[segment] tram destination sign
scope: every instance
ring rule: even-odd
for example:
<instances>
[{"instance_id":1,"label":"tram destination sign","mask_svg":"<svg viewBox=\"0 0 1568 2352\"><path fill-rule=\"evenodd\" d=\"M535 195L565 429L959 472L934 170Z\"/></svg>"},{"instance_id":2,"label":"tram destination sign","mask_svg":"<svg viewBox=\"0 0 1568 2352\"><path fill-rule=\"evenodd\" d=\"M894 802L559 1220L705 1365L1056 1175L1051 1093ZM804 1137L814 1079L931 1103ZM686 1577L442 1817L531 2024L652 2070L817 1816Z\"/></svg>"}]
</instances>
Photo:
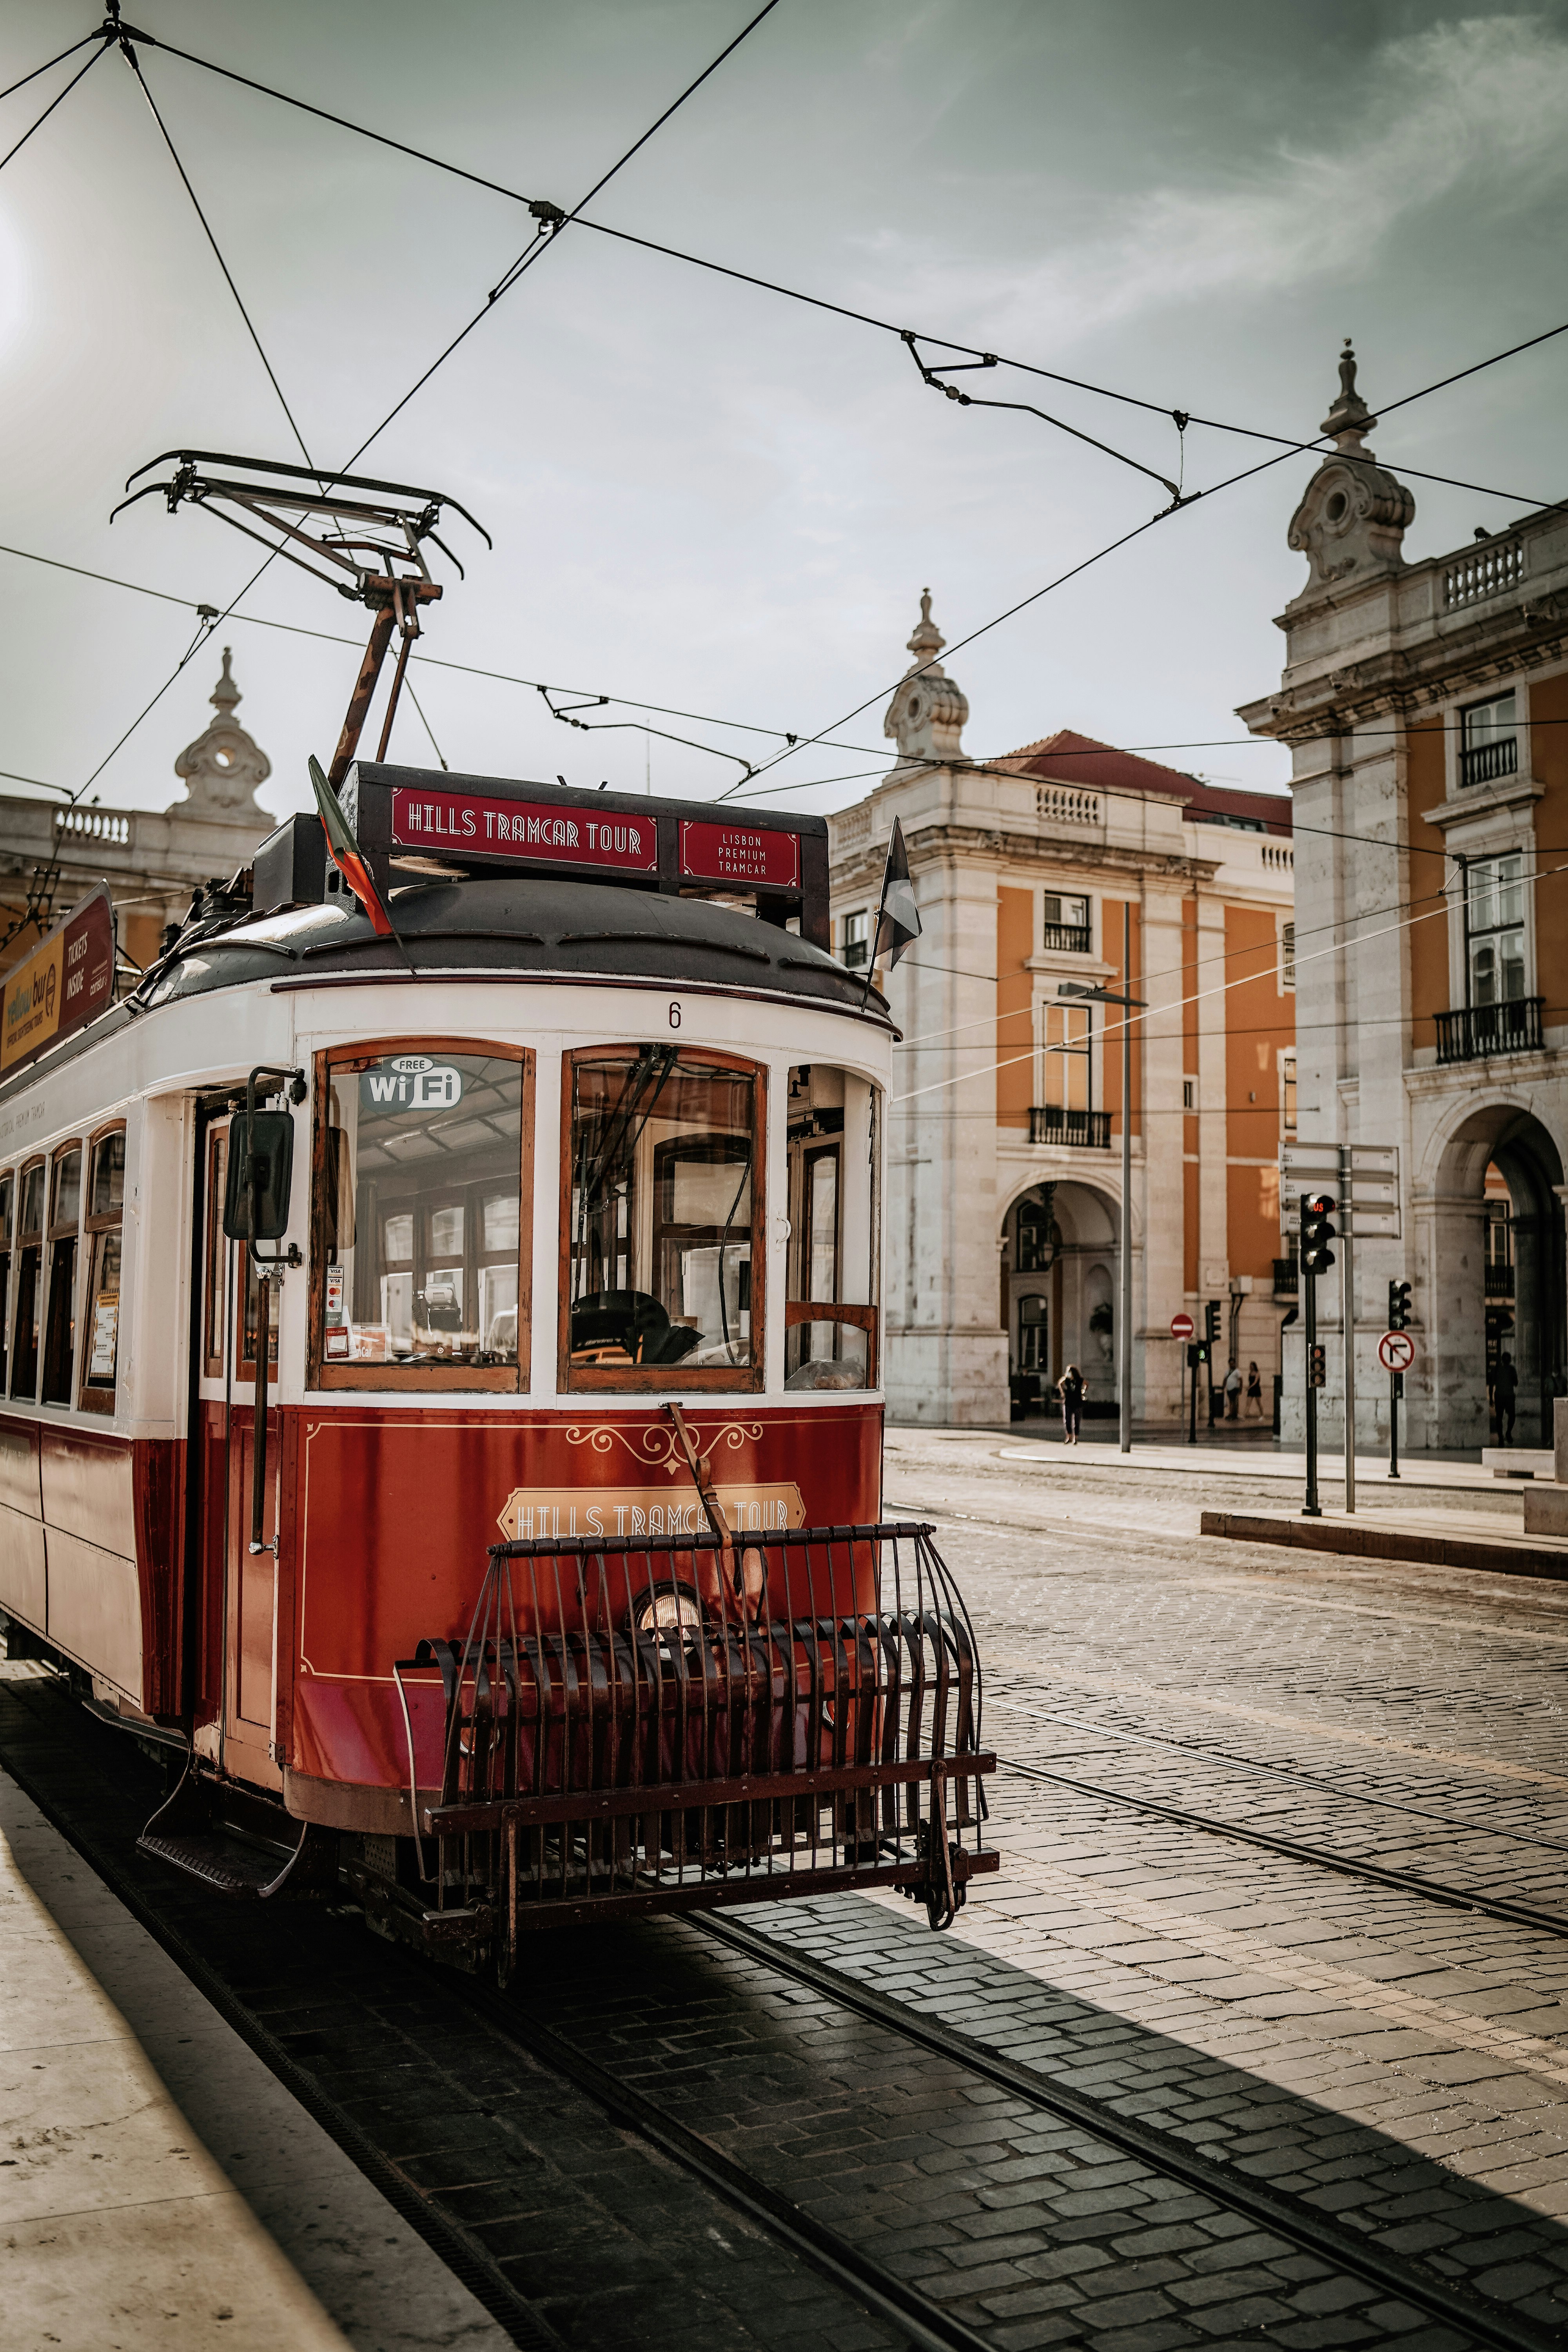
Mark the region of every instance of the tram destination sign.
<instances>
[{"instance_id":1,"label":"tram destination sign","mask_svg":"<svg viewBox=\"0 0 1568 2352\"><path fill-rule=\"evenodd\" d=\"M798 835L742 824L683 821L680 825L680 872L683 877L749 888L797 890L800 883L800 846Z\"/></svg>"},{"instance_id":2,"label":"tram destination sign","mask_svg":"<svg viewBox=\"0 0 1568 2352\"><path fill-rule=\"evenodd\" d=\"M455 854L465 861L477 857L516 863L521 859L653 873L658 864L657 829L653 816L633 817L618 810L590 814L591 806L570 808L551 803L496 798L461 792L416 790L397 786L391 793L391 848Z\"/></svg>"},{"instance_id":3,"label":"tram destination sign","mask_svg":"<svg viewBox=\"0 0 1568 2352\"><path fill-rule=\"evenodd\" d=\"M115 958L114 917L108 886L101 883L77 905L4 980L4 1016L0 1025L0 1075L9 1075L85 1024L113 1002Z\"/></svg>"}]
</instances>

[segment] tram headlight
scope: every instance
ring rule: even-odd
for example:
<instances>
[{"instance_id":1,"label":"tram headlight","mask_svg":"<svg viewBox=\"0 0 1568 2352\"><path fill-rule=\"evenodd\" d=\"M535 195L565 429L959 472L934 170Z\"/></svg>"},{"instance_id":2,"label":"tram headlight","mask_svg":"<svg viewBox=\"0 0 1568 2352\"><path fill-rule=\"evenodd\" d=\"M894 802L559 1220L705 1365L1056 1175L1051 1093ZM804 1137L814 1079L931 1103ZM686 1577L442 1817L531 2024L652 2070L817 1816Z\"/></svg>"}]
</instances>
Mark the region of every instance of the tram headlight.
<instances>
[{"instance_id":1,"label":"tram headlight","mask_svg":"<svg viewBox=\"0 0 1568 2352\"><path fill-rule=\"evenodd\" d=\"M664 1587L646 1595L635 1607L634 1621L638 1633L665 1632L679 1629L700 1629L703 1622L702 1607L695 1593L682 1587Z\"/></svg>"}]
</instances>

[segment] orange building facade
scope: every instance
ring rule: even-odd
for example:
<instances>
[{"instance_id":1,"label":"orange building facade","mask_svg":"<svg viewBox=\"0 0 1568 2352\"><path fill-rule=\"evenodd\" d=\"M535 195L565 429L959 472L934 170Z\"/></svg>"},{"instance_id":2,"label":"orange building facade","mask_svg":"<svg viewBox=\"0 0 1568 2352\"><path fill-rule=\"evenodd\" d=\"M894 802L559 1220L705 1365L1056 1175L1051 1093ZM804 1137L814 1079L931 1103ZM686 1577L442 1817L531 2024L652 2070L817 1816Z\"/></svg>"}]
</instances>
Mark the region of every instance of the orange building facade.
<instances>
[{"instance_id":1,"label":"orange building facade","mask_svg":"<svg viewBox=\"0 0 1568 2352\"><path fill-rule=\"evenodd\" d=\"M1308 558L1308 581L1281 617L1288 659L1279 691L1242 710L1247 725L1292 747L1298 853L1300 1131L1309 1139L1399 1148L1403 1233L1356 1248L1353 1315L1359 1443L1386 1444L1391 1390L1374 1358L1391 1282L1412 1283L1415 1360L1405 1381L1401 1435L1410 1447L1473 1449L1498 1439L1550 1445L1553 1399L1568 1387L1563 1193L1568 1139L1568 519L1552 508L1449 553L1411 562L1403 547L1416 501L1365 445L1376 421L1355 388L1355 359L1346 348L1338 397L1322 428L1335 439L1292 518L1289 543ZM1340 1269L1320 1286L1320 1319L1329 1353L1320 1425L1342 1435L1345 1318ZM1287 1346L1286 1429L1300 1424L1301 1349Z\"/></svg>"},{"instance_id":2,"label":"orange building facade","mask_svg":"<svg viewBox=\"0 0 1568 2352\"><path fill-rule=\"evenodd\" d=\"M1087 1373L1089 1408L1114 1410L1120 1357L1118 1258L1121 1223L1121 1013L1061 992L1084 985L1144 1001L1131 1027L1133 1415L1170 1424L1184 1412L1185 1349L1170 1326L1184 1311L1202 1332L1208 1300L1219 1307L1218 1381L1230 1355L1258 1369L1267 1418L1293 1294L1279 1294L1279 1148L1294 1104L1293 851L1289 802L1229 791L1066 731L984 763L962 751L967 702L937 658L943 642L926 611L909 645L914 660L884 722L900 752L893 772L865 800L830 819L835 948L864 969L893 818L900 819L923 929L918 942L879 982L902 1032L887 1141L889 1413L900 1420L989 1425L1041 1410L1068 1361Z\"/></svg>"}]
</instances>

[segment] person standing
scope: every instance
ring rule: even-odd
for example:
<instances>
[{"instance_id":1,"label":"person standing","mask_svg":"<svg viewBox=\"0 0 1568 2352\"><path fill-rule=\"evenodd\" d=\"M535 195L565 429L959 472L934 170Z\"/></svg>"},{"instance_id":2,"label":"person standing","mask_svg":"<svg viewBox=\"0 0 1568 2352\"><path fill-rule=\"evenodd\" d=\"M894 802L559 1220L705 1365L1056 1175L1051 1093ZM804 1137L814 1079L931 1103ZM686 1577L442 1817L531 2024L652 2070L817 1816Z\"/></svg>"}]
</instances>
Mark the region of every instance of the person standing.
<instances>
[{"instance_id":1,"label":"person standing","mask_svg":"<svg viewBox=\"0 0 1568 2352\"><path fill-rule=\"evenodd\" d=\"M1224 1383L1225 1407L1225 1418L1233 1421L1238 1419L1243 1380L1236 1359L1231 1359Z\"/></svg>"},{"instance_id":2,"label":"person standing","mask_svg":"<svg viewBox=\"0 0 1568 2352\"><path fill-rule=\"evenodd\" d=\"M1081 1423L1082 1402L1087 1384L1081 1372L1075 1363L1068 1363L1058 1384L1058 1392L1061 1404L1065 1444L1074 1445L1079 1443Z\"/></svg>"},{"instance_id":3,"label":"person standing","mask_svg":"<svg viewBox=\"0 0 1568 2352\"><path fill-rule=\"evenodd\" d=\"M1246 1408L1248 1418L1262 1418L1263 1396L1259 1369L1256 1360L1249 1360L1246 1388Z\"/></svg>"},{"instance_id":4,"label":"person standing","mask_svg":"<svg viewBox=\"0 0 1568 2352\"><path fill-rule=\"evenodd\" d=\"M1512 1446L1515 1423L1518 1378L1511 1356L1506 1349L1500 1356L1494 1377L1494 1395L1499 1443L1504 1446Z\"/></svg>"}]
</instances>

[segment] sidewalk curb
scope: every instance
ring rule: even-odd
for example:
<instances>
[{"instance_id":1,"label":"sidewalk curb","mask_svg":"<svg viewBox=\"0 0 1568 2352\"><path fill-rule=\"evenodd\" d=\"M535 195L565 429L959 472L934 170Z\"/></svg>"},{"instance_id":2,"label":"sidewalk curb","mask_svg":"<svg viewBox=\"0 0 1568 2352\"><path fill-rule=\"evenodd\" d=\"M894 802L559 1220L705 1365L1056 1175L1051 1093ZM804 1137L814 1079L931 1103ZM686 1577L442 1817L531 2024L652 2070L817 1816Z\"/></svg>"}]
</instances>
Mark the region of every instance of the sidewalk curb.
<instances>
[{"instance_id":1,"label":"sidewalk curb","mask_svg":"<svg viewBox=\"0 0 1568 2352\"><path fill-rule=\"evenodd\" d=\"M1472 1570L1568 1582L1568 1549L1552 1550L1369 1526L1204 1510L1200 1519L1200 1533L1231 1539L1420 1565Z\"/></svg>"}]
</instances>

